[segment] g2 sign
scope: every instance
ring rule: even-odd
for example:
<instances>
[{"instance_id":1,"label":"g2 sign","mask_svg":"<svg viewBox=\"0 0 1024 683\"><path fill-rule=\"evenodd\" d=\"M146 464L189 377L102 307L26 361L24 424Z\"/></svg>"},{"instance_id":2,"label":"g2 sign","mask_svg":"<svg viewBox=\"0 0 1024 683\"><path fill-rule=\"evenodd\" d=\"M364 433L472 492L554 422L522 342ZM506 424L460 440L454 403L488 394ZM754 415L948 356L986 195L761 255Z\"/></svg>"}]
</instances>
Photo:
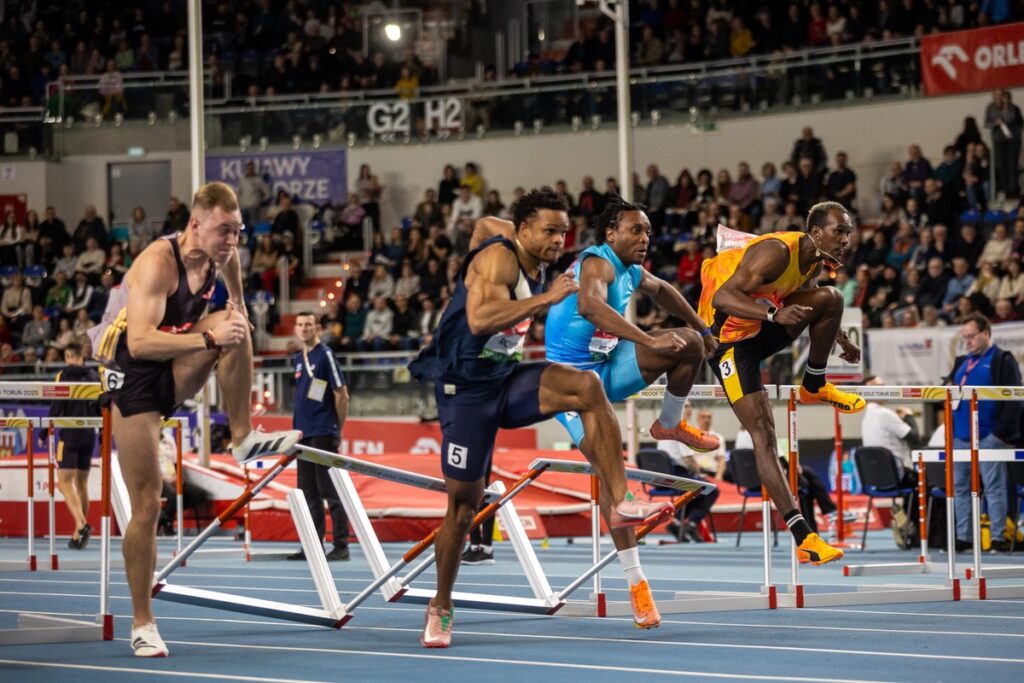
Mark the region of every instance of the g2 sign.
<instances>
[{"instance_id":1,"label":"g2 sign","mask_svg":"<svg viewBox=\"0 0 1024 683\"><path fill-rule=\"evenodd\" d=\"M458 130L462 127L462 101L456 98L446 98L413 103L407 101L383 102L372 104L367 111L367 124L370 131L376 136L385 138L396 135L413 135L413 123L415 119L422 119L424 130L434 132Z\"/></svg>"}]
</instances>

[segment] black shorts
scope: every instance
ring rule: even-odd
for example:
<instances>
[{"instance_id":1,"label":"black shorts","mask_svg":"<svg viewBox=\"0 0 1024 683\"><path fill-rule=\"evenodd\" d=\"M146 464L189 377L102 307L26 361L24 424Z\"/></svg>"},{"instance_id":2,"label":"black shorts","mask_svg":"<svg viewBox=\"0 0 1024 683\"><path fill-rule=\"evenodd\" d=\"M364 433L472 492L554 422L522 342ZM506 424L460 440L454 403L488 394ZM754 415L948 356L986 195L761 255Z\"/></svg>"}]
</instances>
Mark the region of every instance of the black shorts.
<instances>
[{"instance_id":1,"label":"black shorts","mask_svg":"<svg viewBox=\"0 0 1024 683\"><path fill-rule=\"evenodd\" d=\"M761 362L791 344L794 340L784 326L776 323L763 322L759 333L755 336L735 343L720 344L710 362L711 368L723 386L730 404L734 404L747 395L765 390L761 375Z\"/></svg>"},{"instance_id":2,"label":"black shorts","mask_svg":"<svg viewBox=\"0 0 1024 683\"><path fill-rule=\"evenodd\" d=\"M534 424L552 417L539 412L539 393L541 373L552 363L544 362L520 363L502 382L472 386L436 384L435 392L442 433L442 471L445 476L460 481L470 482L484 479L488 470L498 429L514 429Z\"/></svg>"},{"instance_id":3,"label":"black shorts","mask_svg":"<svg viewBox=\"0 0 1024 683\"><path fill-rule=\"evenodd\" d=\"M60 440L57 445L56 458L58 467L63 470L67 470L74 469L87 471L91 469L93 455L95 448L95 443L87 444L72 442L67 442Z\"/></svg>"},{"instance_id":4,"label":"black shorts","mask_svg":"<svg viewBox=\"0 0 1024 683\"><path fill-rule=\"evenodd\" d=\"M173 415L176 409L175 390L172 361L159 361L157 362L137 362L129 364L122 370L104 370L104 384L107 388L108 394L124 417L155 411L165 418Z\"/></svg>"}]
</instances>

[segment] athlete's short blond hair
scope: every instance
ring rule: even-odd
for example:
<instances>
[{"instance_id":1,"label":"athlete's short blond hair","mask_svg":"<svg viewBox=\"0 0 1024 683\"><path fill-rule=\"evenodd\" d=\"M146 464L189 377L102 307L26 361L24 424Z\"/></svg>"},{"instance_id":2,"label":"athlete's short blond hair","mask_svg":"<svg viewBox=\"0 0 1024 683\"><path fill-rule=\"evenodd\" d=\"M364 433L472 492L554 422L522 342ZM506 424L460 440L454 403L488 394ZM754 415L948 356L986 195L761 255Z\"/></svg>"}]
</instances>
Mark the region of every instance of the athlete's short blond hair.
<instances>
[{"instance_id":1,"label":"athlete's short blond hair","mask_svg":"<svg viewBox=\"0 0 1024 683\"><path fill-rule=\"evenodd\" d=\"M205 184L197 190L193 198L192 211L201 210L209 212L218 207L228 212L233 212L239 209L238 199L233 189L223 182L216 181Z\"/></svg>"}]
</instances>

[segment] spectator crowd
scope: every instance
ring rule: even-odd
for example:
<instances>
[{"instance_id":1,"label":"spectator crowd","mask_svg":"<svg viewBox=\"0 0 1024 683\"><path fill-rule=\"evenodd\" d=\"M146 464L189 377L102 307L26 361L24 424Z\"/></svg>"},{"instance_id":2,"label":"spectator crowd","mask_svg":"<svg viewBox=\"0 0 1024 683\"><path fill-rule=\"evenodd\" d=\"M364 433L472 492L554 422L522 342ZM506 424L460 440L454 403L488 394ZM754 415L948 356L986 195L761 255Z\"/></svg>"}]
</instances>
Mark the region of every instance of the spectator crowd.
<instances>
[{"instance_id":1,"label":"spectator crowd","mask_svg":"<svg viewBox=\"0 0 1024 683\"><path fill-rule=\"evenodd\" d=\"M633 176L633 196L647 205L653 231L646 267L673 282L692 303L699 297L701 262L715 254L717 225L755 234L802 229L808 207L827 198L861 214L843 268L828 274L849 306L862 309L866 327L932 327L961 322L978 311L997 323L1024 318L1024 216L1017 216L1021 113L1006 92L998 90L978 123L972 116L942 150L927 150L910 143L905 160L893 162L877 188L863 188L843 151L829 152L810 126L804 127L785 160L737 163L735 169L681 168L671 181L655 163ZM324 295L324 341L337 352L416 350L428 341L451 294L477 219L486 215L508 218L510 206L525 190L516 186L507 197L487 183L482 167L469 161L460 167L449 163L398 225L382 225L379 201L387 191L368 164L361 166L350 195L335 204L314 206L282 190L272 193L270 180L249 163L237 189L248 232L240 253L249 293L273 302L283 262L293 292L304 286L303 243L314 239L316 256L362 250L366 258L351 260L342 289ZM11 210L0 227L3 290L0 299L0 363L54 360L71 340L88 345L84 332L101 317L108 295L142 249L158 236L183 230L188 220L188 207L172 197L164 220L151 220L137 207L130 226L111 229L90 205L71 229L48 207L41 218L33 209L21 219ZM564 255L555 270L565 270L581 249L595 242L592 222L612 195L621 194L615 179L584 176L574 189L562 178L551 183L569 204L571 222ZM641 300L637 320L647 330L675 324ZM543 343L544 321L538 318L531 330L531 343ZM994 155L981 133L990 130ZM271 327L282 312L272 310ZM371 241L363 244L364 226Z\"/></svg>"},{"instance_id":2,"label":"spectator crowd","mask_svg":"<svg viewBox=\"0 0 1024 683\"><path fill-rule=\"evenodd\" d=\"M391 89L402 98L415 96L421 86L438 82L437 64L425 64L408 43L397 51L363 32L363 11L387 12L382 2L278 0L203 1L204 50L215 93L222 93L227 73L235 84L232 91L244 96ZM782 3L742 3L723 0L633 0L631 4L631 62L638 67L732 59L979 27L1014 19L1011 3L964 0L839 0L827 3L805 0ZM61 76L100 76L98 91L104 115L124 107L123 74L181 70L189 65L184 0L131 0L121 4L59 1L7 2L0 29L0 78L3 106L42 105L47 98L47 85ZM602 71L615 65L612 23L603 18L581 22L578 39L564 50L532 55L512 68L511 76L536 76L544 73ZM460 4L438 1L408 3L433 16L493 29L486 2L471 0ZM448 50L470 47L461 43Z\"/></svg>"}]
</instances>

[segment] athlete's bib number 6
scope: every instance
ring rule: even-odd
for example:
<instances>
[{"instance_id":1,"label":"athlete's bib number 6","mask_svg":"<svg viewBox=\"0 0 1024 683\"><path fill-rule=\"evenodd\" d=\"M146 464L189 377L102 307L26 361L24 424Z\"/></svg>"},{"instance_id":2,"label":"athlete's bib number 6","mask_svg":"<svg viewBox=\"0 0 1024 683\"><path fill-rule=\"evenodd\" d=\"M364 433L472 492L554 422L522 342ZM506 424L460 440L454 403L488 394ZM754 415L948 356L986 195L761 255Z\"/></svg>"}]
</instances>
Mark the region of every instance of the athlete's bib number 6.
<instances>
[{"instance_id":1,"label":"athlete's bib number 6","mask_svg":"<svg viewBox=\"0 0 1024 683\"><path fill-rule=\"evenodd\" d=\"M731 376L734 370L732 362L729 360L723 360L720 364L720 369L723 379Z\"/></svg>"}]
</instances>

